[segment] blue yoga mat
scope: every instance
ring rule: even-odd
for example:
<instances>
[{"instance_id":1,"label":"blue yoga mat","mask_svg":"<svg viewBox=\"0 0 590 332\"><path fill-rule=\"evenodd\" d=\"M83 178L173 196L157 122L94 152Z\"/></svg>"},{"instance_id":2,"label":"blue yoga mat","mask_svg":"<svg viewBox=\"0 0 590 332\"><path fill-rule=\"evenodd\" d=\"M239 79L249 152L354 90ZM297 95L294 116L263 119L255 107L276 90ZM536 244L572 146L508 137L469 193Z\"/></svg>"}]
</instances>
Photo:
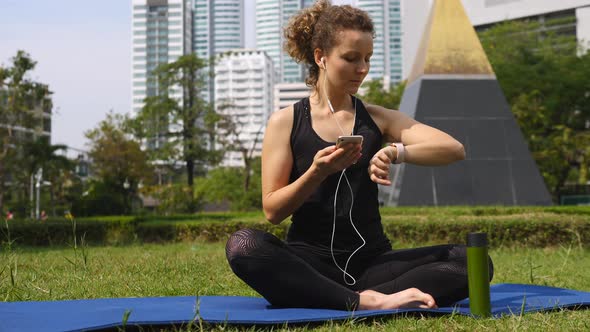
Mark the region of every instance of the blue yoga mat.
<instances>
[{"instance_id":1,"label":"blue yoga mat","mask_svg":"<svg viewBox=\"0 0 590 332\"><path fill-rule=\"evenodd\" d=\"M326 309L273 308L263 298L231 296L186 296L180 297L126 298L55 301L33 302L0 302L0 331L71 331L103 329L122 326L124 315L128 312L127 325L147 325L186 324L200 318L203 322L212 323L260 325L275 324L317 322L355 318L392 315L411 312L418 312L440 314L455 314L470 315L468 299L459 302L453 307L443 307L435 310L427 309L370 310L352 312ZM590 306L590 292L586 292L543 286L512 284L499 284L491 286L492 313L494 317L530 312L552 310L560 308L577 308Z\"/></svg>"}]
</instances>

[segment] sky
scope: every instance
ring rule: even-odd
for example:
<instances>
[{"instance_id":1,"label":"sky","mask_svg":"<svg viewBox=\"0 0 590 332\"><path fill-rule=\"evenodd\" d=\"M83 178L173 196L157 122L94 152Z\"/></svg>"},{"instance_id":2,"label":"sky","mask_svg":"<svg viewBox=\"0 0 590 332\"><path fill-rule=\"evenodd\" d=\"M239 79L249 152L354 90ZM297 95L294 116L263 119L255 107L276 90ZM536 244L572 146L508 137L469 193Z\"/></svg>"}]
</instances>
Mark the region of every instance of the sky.
<instances>
[{"instance_id":1,"label":"sky","mask_svg":"<svg viewBox=\"0 0 590 332\"><path fill-rule=\"evenodd\" d=\"M25 50L38 63L30 78L48 85L53 92L54 111L52 119L52 144L66 144L75 148L84 149L84 132L93 128L103 119L109 110L121 113L127 112L130 108L131 34L131 1L113 0L90 1L86 0L0 0L0 64L8 66L11 58L15 56L18 50Z\"/></svg>"},{"instance_id":2,"label":"sky","mask_svg":"<svg viewBox=\"0 0 590 332\"><path fill-rule=\"evenodd\" d=\"M131 110L131 0L0 0L0 65L8 66L18 50L25 50L38 63L30 78L48 85L53 92L52 144L65 144L71 147L84 150L88 149L87 141L83 133L96 127L100 121L104 120L108 112L127 113ZM246 47L255 47L254 26L254 10L255 0L245 0L246 40ZM350 3L351 0L332 1L335 4Z\"/></svg>"}]
</instances>

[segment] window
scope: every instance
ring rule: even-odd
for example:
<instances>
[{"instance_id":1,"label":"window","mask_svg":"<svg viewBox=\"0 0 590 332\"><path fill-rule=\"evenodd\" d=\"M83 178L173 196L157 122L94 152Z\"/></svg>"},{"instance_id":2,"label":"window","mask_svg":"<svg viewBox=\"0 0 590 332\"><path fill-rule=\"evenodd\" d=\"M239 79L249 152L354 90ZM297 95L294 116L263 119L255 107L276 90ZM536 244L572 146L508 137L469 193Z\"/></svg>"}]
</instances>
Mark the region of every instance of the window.
<instances>
[{"instance_id":1,"label":"window","mask_svg":"<svg viewBox=\"0 0 590 332\"><path fill-rule=\"evenodd\" d=\"M43 119L43 130L46 132L51 132L51 118L47 118Z\"/></svg>"}]
</instances>

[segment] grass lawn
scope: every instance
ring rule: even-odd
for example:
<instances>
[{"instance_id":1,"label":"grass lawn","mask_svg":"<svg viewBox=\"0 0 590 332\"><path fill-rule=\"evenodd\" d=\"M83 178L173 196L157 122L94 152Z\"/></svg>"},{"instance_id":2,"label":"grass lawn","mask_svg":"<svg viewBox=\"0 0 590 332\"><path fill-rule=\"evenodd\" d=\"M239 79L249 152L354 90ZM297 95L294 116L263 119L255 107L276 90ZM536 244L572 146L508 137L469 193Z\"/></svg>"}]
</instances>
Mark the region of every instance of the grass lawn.
<instances>
[{"instance_id":1,"label":"grass lawn","mask_svg":"<svg viewBox=\"0 0 590 332\"><path fill-rule=\"evenodd\" d=\"M162 245L144 245L117 247L87 247L51 249L30 248L26 247L4 248L0 254L0 301L61 300L65 299L194 295L235 295L258 296L233 274L226 263L223 243L194 242ZM492 283L530 283L590 291L590 250L577 247L562 247L535 249L520 247L503 247L490 250L495 266L495 277ZM567 331L590 331L590 310L578 310L526 315L499 319L474 319L462 316L424 317L398 317L376 320L329 323L313 327L316 331L333 330L391 330L414 331L433 330L456 331L522 330ZM227 326L208 326L215 330L236 330ZM291 327L287 330L306 330L312 327ZM186 329L174 327L174 331Z\"/></svg>"}]
</instances>

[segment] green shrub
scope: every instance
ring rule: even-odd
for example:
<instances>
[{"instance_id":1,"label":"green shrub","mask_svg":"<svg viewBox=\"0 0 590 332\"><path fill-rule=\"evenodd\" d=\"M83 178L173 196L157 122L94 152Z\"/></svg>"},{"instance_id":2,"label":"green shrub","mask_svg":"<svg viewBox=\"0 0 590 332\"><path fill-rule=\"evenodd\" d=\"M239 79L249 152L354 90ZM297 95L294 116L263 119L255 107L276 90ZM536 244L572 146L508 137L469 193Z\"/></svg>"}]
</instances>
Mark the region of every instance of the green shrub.
<instances>
[{"instance_id":1,"label":"green shrub","mask_svg":"<svg viewBox=\"0 0 590 332\"><path fill-rule=\"evenodd\" d=\"M574 244L578 246L588 246L590 242L590 222L581 218L567 219L547 218L531 220L521 219L506 219L502 220L485 218L470 220L432 220L422 221L418 220L406 221L388 221L383 223L386 234L394 241L424 243L465 243L467 234L471 232L487 232L489 236L490 246L494 247L503 246L524 245L532 247L543 247L564 244Z\"/></svg>"},{"instance_id":2,"label":"green shrub","mask_svg":"<svg viewBox=\"0 0 590 332\"><path fill-rule=\"evenodd\" d=\"M382 210L382 219L384 231L394 244L399 243L465 243L466 236L469 232L482 231L488 232L491 246L515 246L543 247L570 244L582 247L590 247L590 207L451 207L449 208L386 208ZM238 213L233 211L223 213L201 213L192 215L154 216L118 216L83 218L76 220L75 231L78 242L83 235L86 243L96 245L121 245L138 242L162 243L169 242L192 241L199 239L210 241L225 241L230 234L242 228L250 227L270 232L284 239L290 222L286 221L276 226L265 221L261 212ZM70 221L63 219L50 219L45 222L14 220L9 223L11 240L16 244L37 246L66 245L73 243L74 224ZM8 239L6 228L1 226L0 242L6 243Z\"/></svg>"},{"instance_id":3,"label":"green shrub","mask_svg":"<svg viewBox=\"0 0 590 332\"><path fill-rule=\"evenodd\" d=\"M16 244L37 246L70 245L74 244L74 230L76 235L76 239L79 244L83 236L85 243L95 245L113 245L130 243L135 240L135 219L124 217L120 219L103 220L87 218L79 220L70 221L63 218L49 219L42 222L38 221L18 220L9 223L10 233L10 237ZM3 232L0 242L7 241L7 233L5 224L2 228Z\"/></svg>"},{"instance_id":4,"label":"green shrub","mask_svg":"<svg viewBox=\"0 0 590 332\"><path fill-rule=\"evenodd\" d=\"M145 242L169 242L203 240L210 241L224 241L233 233L242 228L255 228L270 232L280 238L286 237L286 225L282 225L276 226L269 223L255 222L251 222L229 221L230 222L201 222L197 223L193 222L165 223L153 223L139 224L136 230L138 238Z\"/></svg>"}]
</instances>

